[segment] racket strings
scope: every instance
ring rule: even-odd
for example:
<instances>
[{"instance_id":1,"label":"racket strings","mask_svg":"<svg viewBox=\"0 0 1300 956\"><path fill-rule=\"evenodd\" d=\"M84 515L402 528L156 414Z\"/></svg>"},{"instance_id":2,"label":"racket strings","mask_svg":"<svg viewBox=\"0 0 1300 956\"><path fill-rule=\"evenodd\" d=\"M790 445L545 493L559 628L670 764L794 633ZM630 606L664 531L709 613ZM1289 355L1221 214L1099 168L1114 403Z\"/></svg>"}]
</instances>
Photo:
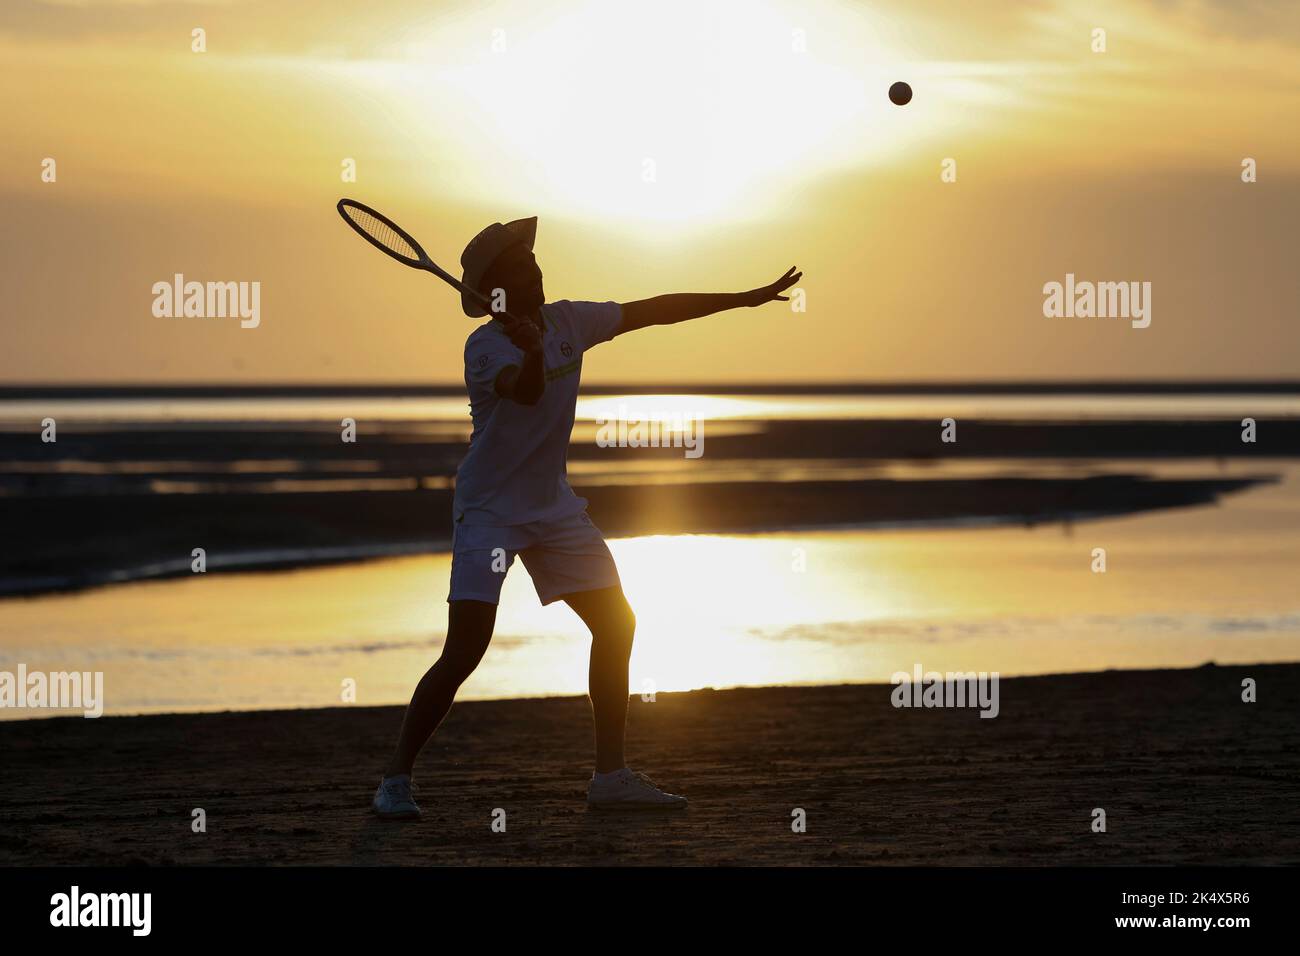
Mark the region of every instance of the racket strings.
<instances>
[{"instance_id":1,"label":"racket strings","mask_svg":"<svg viewBox=\"0 0 1300 956\"><path fill-rule=\"evenodd\" d=\"M420 258L418 251L386 222L363 210L349 206L348 215L351 220L370 237L391 251L410 260L416 260Z\"/></svg>"}]
</instances>

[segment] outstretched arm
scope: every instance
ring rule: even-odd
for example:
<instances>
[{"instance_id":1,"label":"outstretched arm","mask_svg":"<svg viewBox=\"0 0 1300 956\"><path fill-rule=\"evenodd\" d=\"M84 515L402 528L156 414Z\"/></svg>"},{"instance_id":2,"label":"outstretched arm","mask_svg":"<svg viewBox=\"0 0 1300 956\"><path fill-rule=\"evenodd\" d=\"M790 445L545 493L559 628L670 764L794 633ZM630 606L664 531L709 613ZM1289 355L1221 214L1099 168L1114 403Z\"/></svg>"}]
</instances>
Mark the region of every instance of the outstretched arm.
<instances>
[{"instance_id":1,"label":"outstretched arm","mask_svg":"<svg viewBox=\"0 0 1300 956\"><path fill-rule=\"evenodd\" d=\"M650 326L673 324L740 307L755 307L771 301L788 301L788 296L780 294L800 280L802 273L791 267L780 279L766 286L740 293L691 293L669 294L622 304L622 321L614 336Z\"/></svg>"}]
</instances>

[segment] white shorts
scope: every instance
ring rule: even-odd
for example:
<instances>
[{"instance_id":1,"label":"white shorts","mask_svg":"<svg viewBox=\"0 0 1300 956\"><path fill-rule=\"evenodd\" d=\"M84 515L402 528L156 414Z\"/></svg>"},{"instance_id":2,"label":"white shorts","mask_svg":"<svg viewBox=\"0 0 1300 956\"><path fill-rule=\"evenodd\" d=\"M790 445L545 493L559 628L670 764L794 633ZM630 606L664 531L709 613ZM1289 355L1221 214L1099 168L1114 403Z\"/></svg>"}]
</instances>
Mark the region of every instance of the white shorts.
<instances>
[{"instance_id":1,"label":"white shorts","mask_svg":"<svg viewBox=\"0 0 1300 956\"><path fill-rule=\"evenodd\" d=\"M621 585L615 563L601 533L584 511L564 519L509 526L455 525L453 530L451 580L448 601L475 600L497 605L506 573L518 553L531 578L541 603L546 605L568 594Z\"/></svg>"}]
</instances>

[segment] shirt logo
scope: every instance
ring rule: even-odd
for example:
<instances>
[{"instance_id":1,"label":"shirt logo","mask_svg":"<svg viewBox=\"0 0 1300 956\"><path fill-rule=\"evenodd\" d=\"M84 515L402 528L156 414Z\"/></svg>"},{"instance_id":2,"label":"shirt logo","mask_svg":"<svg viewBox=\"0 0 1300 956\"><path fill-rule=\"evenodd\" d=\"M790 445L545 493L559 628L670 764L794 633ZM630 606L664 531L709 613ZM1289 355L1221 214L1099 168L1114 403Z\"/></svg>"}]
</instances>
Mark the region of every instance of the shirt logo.
<instances>
[{"instance_id":1,"label":"shirt logo","mask_svg":"<svg viewBox=\"0 0 1300 956\"><path fill-rule=\"evenodd\" d=\"M488 355L482 355L478 361L478 366L480 369L485 368L488 363L489 359Z\"/></svg>"},{"instance_id":2,"label":"shirt logo","mask_svg":"<svg viewBox=\"0 0 1300 956\"><path fill-rule=\"evenodd\" d=\"M560 346L560 350L562 355L567 358L571 356L573 352L573 348L567 341L563 341Z\"/></svg>"}]
</instances>

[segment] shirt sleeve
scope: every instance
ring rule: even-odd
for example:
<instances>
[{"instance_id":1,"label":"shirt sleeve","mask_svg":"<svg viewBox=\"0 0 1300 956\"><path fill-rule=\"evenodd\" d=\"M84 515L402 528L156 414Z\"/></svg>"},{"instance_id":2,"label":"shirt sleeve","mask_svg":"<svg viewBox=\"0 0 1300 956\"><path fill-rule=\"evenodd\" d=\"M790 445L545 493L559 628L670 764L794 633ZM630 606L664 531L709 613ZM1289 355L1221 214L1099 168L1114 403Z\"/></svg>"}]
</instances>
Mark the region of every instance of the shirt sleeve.
<instances>
[{"instance_id":1,"label":"shirt sleeve","mask_svg":"<svg viewBox=\"0 0 1300 956\"><path fill-rule=\"evenodd\" d=\"M495 383L497 377L504 368L511 365L520 365L522 361L522 352L503 336L490 333L474 336L466 343L465 354L466 379L470 386L491 390Z\"/></svg>"},{"instance_id":2,"label":"shirt sleeve","mask_svg":"<svg viewBox=\"0 0 1300 956\"><path fill-rule=\"evenodd\" d=\"M575 334L581 344L581 350L584 352L601 343L613 338L622 320L622 309L619 303L612 301L606 302L569 302Z\"/></svg>"}]
</instances>

